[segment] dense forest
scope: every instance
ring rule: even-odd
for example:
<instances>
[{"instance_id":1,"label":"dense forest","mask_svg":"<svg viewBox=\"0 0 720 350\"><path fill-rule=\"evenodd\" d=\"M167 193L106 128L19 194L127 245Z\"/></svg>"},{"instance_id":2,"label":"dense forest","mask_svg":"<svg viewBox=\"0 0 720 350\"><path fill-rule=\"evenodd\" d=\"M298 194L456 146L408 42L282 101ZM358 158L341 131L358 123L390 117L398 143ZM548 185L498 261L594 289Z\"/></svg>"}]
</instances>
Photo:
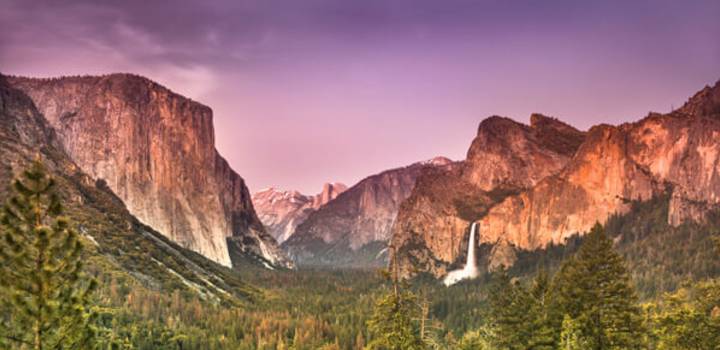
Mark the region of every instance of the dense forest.
<instances>
[{"instance_id":1,"label":"dense forest","mask_svg":"<svg viewBox=\"0 0 720 350\"><path fill-rule=\"evenodd\" d=\"M674 228L666 224L667 196L633 204L630 213L613 217L603 226L598 224L587 234L571 239L568 244L534 252L520 252L515 266L446 288L432 277L421 275L407 282L396 279L392 267L388 271L303 269L295 270L269 270L249 263L236 273L241 299L216 299L185 289L147 286L128 275L110 269L92 254L92 241L77 233L72 220L67 219L53 181L38 163L16 181L2 213L2 236L0 254L0 347L15 349L564 349L716 349L720 341L720 280L714 279L720 270L720 246L716 214L711 214L707 225L687 224Z\"/></svg>"}]
</instances>

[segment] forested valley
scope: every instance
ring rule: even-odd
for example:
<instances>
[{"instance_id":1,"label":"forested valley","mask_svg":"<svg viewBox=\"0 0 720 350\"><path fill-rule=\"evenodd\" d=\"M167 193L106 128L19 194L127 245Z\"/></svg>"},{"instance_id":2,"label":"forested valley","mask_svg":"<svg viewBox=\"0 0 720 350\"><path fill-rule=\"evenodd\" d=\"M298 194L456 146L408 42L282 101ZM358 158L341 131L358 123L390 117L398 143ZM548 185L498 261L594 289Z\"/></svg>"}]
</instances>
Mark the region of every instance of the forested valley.
<instances>
[{"instance_id":1,"label":"forested valley","mask_svg":"<svg viewBox=\"0 0 720 350\"><path fill-rule=\"evenodd\" d=\"M154 290L121 273L112 273L89 253L87 240L76 233L72 222L64 217L61 200L55 191L55 183L37 162L15 184L2 215L2 316L0 343L4 348L31 349L49 348L146 349L715 349L720 342L720 281L716 279L720 250L716 226L671 228L662 222L666 199L635 203L630 215L613 217L605 227L597 224L589 233L565 246L556 246L521 257L518 265L508 270L502 269L448 288L426 274L410 280L398 280L391 265L387 270L316 269L272 270L249 264L236 276L250 286L239 301L213 300L188 290ZM678 260L667 261L666 249L691 249L672 253ZM651 260L658 255L665 263L657 265L639 263ZM663 283L657 285L647 282L650 273ZM707 258L695 261L681 258L690 254ZM692 234L697 246L682 244ZM630 233L612 238L605 231ZM644 241L640 252L635 241Z\"/></svg>"}]
</instances>

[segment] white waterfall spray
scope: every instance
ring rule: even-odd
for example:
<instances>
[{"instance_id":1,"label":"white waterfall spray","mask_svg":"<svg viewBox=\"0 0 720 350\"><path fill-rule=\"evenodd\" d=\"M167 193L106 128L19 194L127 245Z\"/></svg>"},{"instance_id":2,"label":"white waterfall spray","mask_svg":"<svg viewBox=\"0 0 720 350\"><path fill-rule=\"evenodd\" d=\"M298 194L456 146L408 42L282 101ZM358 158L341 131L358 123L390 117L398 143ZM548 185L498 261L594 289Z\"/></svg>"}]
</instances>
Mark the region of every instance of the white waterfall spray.
<instances>
[{"instance_id":1,"label":"white waterfall spray","mask_svg":"<svg viewBox=\"0 0 720 350\"><path fill-rule=\"evenodd\" d=\"M477 227L474 221L471 226L471 230L468 245L467 260L465 265L462 269L451 271L445 278L443 283L447 286L452 285L464 279L470 279L475 278L479 275L475 255L475 239Z\"/></svg>"}]
</instances>

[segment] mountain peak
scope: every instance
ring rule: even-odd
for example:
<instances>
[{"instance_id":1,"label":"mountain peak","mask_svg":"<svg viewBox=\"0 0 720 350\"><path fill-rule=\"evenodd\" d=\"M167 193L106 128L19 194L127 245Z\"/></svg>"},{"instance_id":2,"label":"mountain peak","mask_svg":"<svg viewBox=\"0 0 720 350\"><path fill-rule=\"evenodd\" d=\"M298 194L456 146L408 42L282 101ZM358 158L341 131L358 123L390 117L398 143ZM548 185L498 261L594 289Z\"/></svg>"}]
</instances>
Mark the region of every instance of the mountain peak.
<instances>
[{"instance_id":1,"label":"mountain peak","mask_svg":"<svg viewBox=\"0 0 720 350\"><path fill-rule=\"evenodd\" d=\"M485 133L490 133L494 134L501 133L509 129L516 128L522 128L527 126L514 120L510 118L496 115L491 115L493 116L488 117L481 121L478 127L477 134L478 135Z\"/></svg>"},{"instance_id":2,"label":"mountain peak","mask_svg":"<svg viewBox=\"0 0 720 350\"><path fill-rule=\"evenodd\" d=\"M441 156L437 156L425 162L427 164L435 166L444 166L452 163L454 162L450 159L446 157Z\"/></svg>"},{"instance_id":3,"label":"mountain peak","mask_svg":"<svg viewBox=\"0 0 720 350\"><path fill-rule=\"evenodd\" d=\"M720 80L718 80L713 87L708 85L694 95L681 107L679 111L688 114L698 116L707 116L720 115Z\"/></svg>"},{"instance_id":4,"label":"mountain peak","mask_svg":"<svg viewBox=\"0 0 720 350\"><path fill-rule=\"evenodd\" d=\"M537 113L533 113L530 118L530 126L533 130L536 138L546 147L560 154L569 155L573 154L578 148L583 141L586 133L581 131L570 125L556 118L547 116Z\"/></svg>"},{"instance_id":5,"label":"mountain peak","mask_svg":"<svg viewBox=\"0 0 720 350\"><path fill-rule=\"evenodd\" d=\"M326 204L330 201L336 198L340 193L344 192L348 188L345 184L333 182L334 183L325 183L321 192L314 197L312 207L316 209Z\"/></svg>"},{"instance_id":6,"label":"mountain peak","mask_svg":"<svg viewBox=\"0 0 720 350\"><path fill-rule=\"evenodd\" d=\"M297 226L305 220L309 214L331 201L347 189L346 185L336 182L332 182L323 184L321 192L315 195L305 195L296 190L282 190L272 187L256 192L252 196L252 201L261 221L266 227L270 234L275 237L277 241L281 243L288 239L292 234Z\"/></svg>"}]
</instances>

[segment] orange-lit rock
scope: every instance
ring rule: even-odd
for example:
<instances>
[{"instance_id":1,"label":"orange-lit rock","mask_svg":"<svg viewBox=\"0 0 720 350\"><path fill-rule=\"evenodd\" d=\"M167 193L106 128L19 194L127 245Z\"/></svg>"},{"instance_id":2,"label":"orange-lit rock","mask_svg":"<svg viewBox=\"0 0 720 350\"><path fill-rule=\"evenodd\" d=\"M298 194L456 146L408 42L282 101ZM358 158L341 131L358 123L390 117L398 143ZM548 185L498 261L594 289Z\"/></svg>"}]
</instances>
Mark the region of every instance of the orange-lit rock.
<instances>
[{"instance_id":1,"label":"orange-lit rock","mask_svg":"<svg viewBox=\"0 0 720 350\"><path fill-rule=\"evenodd\" d=\"M11 83L28 94L56 131L70 157L88 174L96 179L102 179L124 202L133 215L174 241L224 265L232 265L227 241L232 242L232 248L260 256L273 263L286 266L287 262L271 236L267 234L256 215L247 189L243 180L215 150L212 112L210 108L179 95L145 78L124 74L114 74L100 77L72 77L56 79L36 79L12 78Z\"/></svg>"},{"instance_id":2,"label":"orange-lit rock","mask_svg":"<svg viewBox=\"0 0 720 350\"><path fill-rule=\"evenodd\" d=\"M631 200L646 200L665 191L671 191L668 222L674 226L688 220L702 221L706 213L720 204L720 82L713 87L706 87L690 99L682 108L665 115L652 113L642 120L617 126L601 125L591 128L584 137L569 126L535 115L529 129L539 129L532 134L522 133L523 126L510 127L513 123L490 118L483 122L461 170L423 175L408 201L402 205L394 231L393 239L404 274L410 275L415 267L439 275L444 274L447 266L457 258L467 234L467 225L473 221L479 221L479 242L495 245L488 264L492 267L513 261L507 246L530 250L542 247L551 242L562 243L572 234L585 232L596 222L605 222L610 215L627 211ZM500 244L503 254L496 254Z\"/></svg>"},{"instance_id":3,"label":"orange-lit rock","mask_svg":"<svg viewBox=\"0 0 720 350\"><path fill-rule=\"evenodd\" d=\"M412 274L412 269L429 271L437 275L443 275L448 264L456 260L466 250L469 224L483 217L492 206L507 196L533 186L543 179L560 171L567 163L585 137L583 133L553 118L536 114L531 117L531 125L525 125L507 118L491 117L481 122L477 134L468 152L466 160L454 168L445 170L428 170L420 177L410 197L402 204L393 232L392 244L397 253L404 275ZM484 233L481 229L479 235L482 240Z\"/></svg>"}]
</instances>

